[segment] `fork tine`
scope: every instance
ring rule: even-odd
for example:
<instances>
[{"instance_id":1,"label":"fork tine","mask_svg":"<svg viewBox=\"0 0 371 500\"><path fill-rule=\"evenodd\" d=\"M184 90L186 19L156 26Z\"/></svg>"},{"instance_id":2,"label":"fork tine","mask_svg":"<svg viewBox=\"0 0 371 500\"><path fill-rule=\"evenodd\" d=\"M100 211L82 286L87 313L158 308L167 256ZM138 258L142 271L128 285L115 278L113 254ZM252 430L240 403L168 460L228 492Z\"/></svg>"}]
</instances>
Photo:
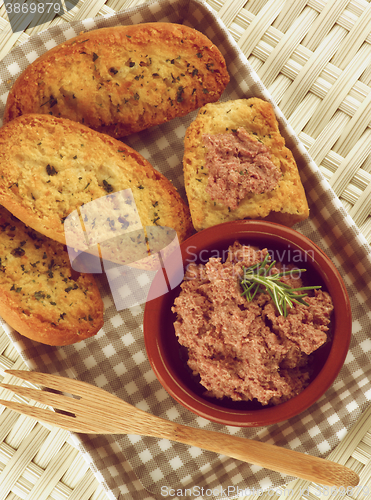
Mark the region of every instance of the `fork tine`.
<instances>
[{"instance_id":1,"label":"fork tine","mask_svg":"<svg viewBox=\"0 0 371 500\"><path fill-rule=\"evenodd\" d=\"M32 371L22 370L5 370L5 373L15 376L20 379L26 381L48 388L73 395L78 396L80 400L83 400L90 405L96 406L99 402L100 398L108 404L118 405L119 398L103 389L86 382L68 378L62 376ZM76 404L79 400L72 400ZM123 404L123 403L120 399L120 403Z\"/></svg>"},{"instance_id":2,"label":"fork tine","mask_svg":"<svg viewBox=\"0 0 371 500\"><path fill-rule=\"evenodd\" d=\"M56 375L55 375L33 371L21 370L5 370L5 373L15 376L22 380L34 383L49 388L61 391L61 387L66 392L76 395L80 395L79 391L86 389L87 384L88 383Z\"/></svg>"},{"instance_id":3,"label":"fork tine","mask_svg":"<svg viewBox=\"0 0 371 500\"><path fill-rule=\"evenodd\" d=\"M0 383L0 387L2 387L9 390L15 394L26 397L34 401L56 408L74 413L78 406L78 399L62 395L40 390L41 389L34 389L22 386L16 386L8 384Z\"/></svg>"},{"instance_id":4,"label":"fork tine","mask_svg":"<svg viewBox=\"0 0 371 500\"><path fill-rule=\"evenodd\" d=\"M51 410L42 408L7 400L0 400L0 404L19 413L36 419L41 422L54 426L57 426L63 429L74 432L88 432L88 430L84 430L84 425L80 422L75 422L75 418L73 417L54 412Z\"/></svg>"}]
</instances>

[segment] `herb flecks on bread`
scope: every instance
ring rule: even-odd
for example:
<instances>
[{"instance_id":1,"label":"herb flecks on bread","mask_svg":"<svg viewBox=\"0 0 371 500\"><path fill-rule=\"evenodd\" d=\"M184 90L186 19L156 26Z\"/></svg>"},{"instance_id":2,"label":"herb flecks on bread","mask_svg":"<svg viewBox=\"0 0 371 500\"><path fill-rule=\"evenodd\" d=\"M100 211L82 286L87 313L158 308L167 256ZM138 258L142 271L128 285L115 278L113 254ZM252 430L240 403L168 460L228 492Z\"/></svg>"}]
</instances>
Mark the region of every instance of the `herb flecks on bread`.
<instances>
[{"instance_id":1,"label":"herb flecks on bread","mask_svg":"<svg viewBox=\"0 0 371 500\"><path fill-rule=\"evenodd\" d=\"M47 238L31 228L26 226L3 207L0 207L0 303L1 315L6 322L24 336L48 345L68 345L95 335L103 325L103 305L99 291L93 277L88 274L79 274L71 269L68 254L63 245Z\"/></svg>"},{"instance_id":2,"label":"herb flecks on bread","mask_svg":"<svg viewBox=\"0 0 371 500\"><path fill-rule=\"evenodd\" d=\"M43 234L61 243L65 243L64 222L73 211L94 200L130 188L133 196L142 226L163 226L173 228L177 233L179 241L183 241L193 230L188 207L170 181L155 169L147 160L134 150L121 142L105 134L99 133L71 120L45 115L30 115L22 116L10 122L0 129L0 202L12 213L26 224ZM122 220L125 224L126 211L122 211Z\"/></svg>"},{"instance_id":3,"label":"herb flecks on bread","mask_svg":"<svg viewBox=\"0 0 371 500\"><path fill-rule=\"evenodd\" d=\"M304 190L293 154L285 145L285 141L280 133L278 123L271 105L258 98L252 98L205 104L200 110L196 118L186 131L183 163L185 187L194 227L197 231L224 222L243 219L267 219L291 226L309 216L309 210ZM280 175L276 175L271 171L278 183L270 183L269 188L253 192L250 186L246 187L235 181L235 199L227 204L228 196L219 196L216 188L214 195L210 188L213 184L207 164L207 145L204 138L220 137L220 135L238 135L239 131L250 136L251 141L260 143L268 153L270 160ZM234 175L245 176L244 168L239 171L235 168ZM267 183L260 172L257 181ZM219 182L228 182L228 178L215 180ZM244 196L237 196L239 190ZM232 173L226 167L226 172Z\"/></svg>"},{"instance_id":4,"label":"herb flecks on bread","mask_svg":"<svg viewBox=\"0 0 371 500\"><path fill-rule=\"evenodd\" d=\"M4 118L5 123L25 113L39 113L65 117L84 124L94 129L116 137L122 137L186 114L209 102L217 101L230 80L224 59L217 47L203 34L186 26L169 23L144 23L139 25L104 28L84 33L61 44L45 53L27 67L14 84L8 97Z\"/></svg>"}]
</instances>

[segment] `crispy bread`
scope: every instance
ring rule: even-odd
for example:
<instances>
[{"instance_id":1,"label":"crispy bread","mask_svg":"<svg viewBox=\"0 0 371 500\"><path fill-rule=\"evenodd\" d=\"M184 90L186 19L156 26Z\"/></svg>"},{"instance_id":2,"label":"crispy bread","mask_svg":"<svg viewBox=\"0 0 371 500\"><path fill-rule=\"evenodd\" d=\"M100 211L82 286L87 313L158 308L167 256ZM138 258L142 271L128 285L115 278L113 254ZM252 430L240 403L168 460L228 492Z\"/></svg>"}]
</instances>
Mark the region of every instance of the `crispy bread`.
<instances>
[{"instance_id":1,"label":"crispy bread","mask_svg":"<svg viewBox=\"0 0 371 500\"><path fill-rule=\"evenodd\" d=\"M26 113L37 113L65 117L117 138L160 124L178 116L182 116L209 102L218 100L229 80L224 59L217 47L203 34L186 26L168 23L144 23L139 25L104 28L84 33L57 46L44 54L27 67L16 81L10 92L6 105L4 123Z\"/></svg>"},{"instance_id":2,"label":"crispy bread","mask_svg":"<svg viewBox=\"0 0 371 500\"><path fill-rule=\"evenodd\" d=\"M68 245L78 248L78 229L85 224L92 235L91 246L113 237L112 253L120 246L114 236L148 227L168 227L176 231L179 241L183 241L193 230L188 207L171 182L138 153L120 141L71 120L45 115L28 114L17 118L0 129L0 203L18 218L37 231L61 243L66 243L64 221L74 212L85 209L84 221L78 218L75 226L69 224L70 237L76 227L76 243L68 241ZM104 197L109 198L101 210L98 203L89 203ZM130 188L132 196L130 200L125 193ZM103 218L98 224L94 218L99 216ZM118 196L124 191L125 196ZM134 255L132 261L138 260ZM136 251L132 246L131 253Z\"/></svg>"},{"instance_id":3,"label":"crispy bread","mask_svg":"<svg viewBox=\"0 0 371 500\"><path fill-rule=\"evenodd\" d=\"M0 308L2 318L22 335L47 345L68 345L95 335L103 325L103 303L98 289L93 277L89 274L78 274L71 269L68 255L63 245L47 238L28 227L17 219L4 208L0 206Z\"/></svg>"},{"instance_id":4,"label":"crispy bread","mask_svg":"<svg viewBox=\"0 0 371 500\"><path fill-rule=\"evenodd\" d=\"M304 189L301 182L297 166L291 151L286 147L284 139L280 133L277 121L272 107L269 103L257 98L230 101L207 104L200 109L196 118L187 130L185 138L185 147L183 163L184 170L185 186L193 223L196 230L200 230L223 222L248 218L272 220L290 226L308 217L309 211ZM219 201L215 201L207 191L209 172L205 166L207 149L203 135L226 134L234 134L238 129L242 129L250 135L253 141L258 141L268 148L272 163L280 170L282 175L277 185L273 190L257 194L250 192L239 201L236 208L232 209Z\"/></svg>"}]
</instances>

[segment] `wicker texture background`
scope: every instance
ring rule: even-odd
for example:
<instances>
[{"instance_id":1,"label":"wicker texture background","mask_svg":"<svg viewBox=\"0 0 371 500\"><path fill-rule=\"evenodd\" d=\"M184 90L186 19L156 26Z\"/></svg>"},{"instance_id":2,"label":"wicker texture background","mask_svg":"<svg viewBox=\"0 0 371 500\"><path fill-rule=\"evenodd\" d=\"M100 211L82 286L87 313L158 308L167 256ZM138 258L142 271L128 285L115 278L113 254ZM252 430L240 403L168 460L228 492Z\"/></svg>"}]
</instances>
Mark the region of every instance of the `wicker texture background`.
<instances>
[{"instance_id":1,"label":"wicker texture background","mask_svg":"<svg viewBox=\"0 0 371 500\"><path fill-rule=\"evenodd\" d=\"M371 2L364 0L207 0L208 4L217 12L273 97L369 243L371 238ZM67 432L47 427L1 407L0 424L0 500L65 500L105 500L106 496L98 481L79 454ZM61 17L43 25L14 34L9 24L4 5L0 2L0 60L14 47L38 32L58 23L109 14L144 3L144 0L85 0ZM329 458L348 465L361 474L361 487L371 489L371 410L365 413ZM4 332L0 330L0 380L14 382L3 371L9 368L26 368ZM296 494L289 498L304 498L302 492L308 488L305 498L319 498L316 487L300 480L289 485ZM362 490L355 490L350 496L355 500L364 496ZM15 397L0 389L0 399ZM279 499L279 495L268 494L262 497Z\"/></svg>"}]
</instances>

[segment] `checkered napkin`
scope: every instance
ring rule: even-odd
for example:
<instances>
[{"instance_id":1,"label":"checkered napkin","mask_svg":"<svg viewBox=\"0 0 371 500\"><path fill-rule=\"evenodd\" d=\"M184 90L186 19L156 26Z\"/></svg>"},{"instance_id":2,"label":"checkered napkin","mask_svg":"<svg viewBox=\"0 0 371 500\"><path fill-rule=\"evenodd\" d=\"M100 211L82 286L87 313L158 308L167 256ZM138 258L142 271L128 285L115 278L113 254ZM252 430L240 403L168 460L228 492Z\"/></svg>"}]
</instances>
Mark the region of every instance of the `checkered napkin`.
<instances>
[{"instance_id":1,"label":"checkered napkin","mask_svg":"<svg viewBox=\"0 0 371 500\"><path fill-rule=\"evenodd\" d=\"M325 456L338 444L366 407L371 397L371 364L369 360L371 345L367 328L371 315L369 285L371 281L370 248L286 122L280 111L276 109L282 132L297 161L304 183L311 211L311 218L295 227L324 250L337 266L348 288L353 312L353 338L345 364L335 383L317 403L296 418L265 428L243 429L215 424L196 416L175 402L160 385L151 369L145 350L142 327L144 305L140 304L118 311L114 303L105 274L96 275L105 305L105 324L96 337L68 347L54 348L32 342L5 326L21 355L30 368L77 378L101 387L143 410L167 419L192 426L260 440L314 455ZM74 436L79 448L106 489L109 499L159 499L177 490L180 497L190 493L214 498L239 490L277 486L288 481L287 477L216 454L165 440L130 435L118 436ZM223 96L223 100L255 96L271 101L269 95L224 26L207 4L196 0L159 0L112 16L59 25L49 29L13 50L0 64L0 90L2 113L10 87L22 70L42 53L78 33L101 27L157 21L184 23L203 32L219 47L227 62L231 80ZM171 180L185 199L182 171L183 136L195 113L126 138L125 142L138 151ZM134 291L141 277L139 272L128 285Z\"/></svg>"}]
</instances>

